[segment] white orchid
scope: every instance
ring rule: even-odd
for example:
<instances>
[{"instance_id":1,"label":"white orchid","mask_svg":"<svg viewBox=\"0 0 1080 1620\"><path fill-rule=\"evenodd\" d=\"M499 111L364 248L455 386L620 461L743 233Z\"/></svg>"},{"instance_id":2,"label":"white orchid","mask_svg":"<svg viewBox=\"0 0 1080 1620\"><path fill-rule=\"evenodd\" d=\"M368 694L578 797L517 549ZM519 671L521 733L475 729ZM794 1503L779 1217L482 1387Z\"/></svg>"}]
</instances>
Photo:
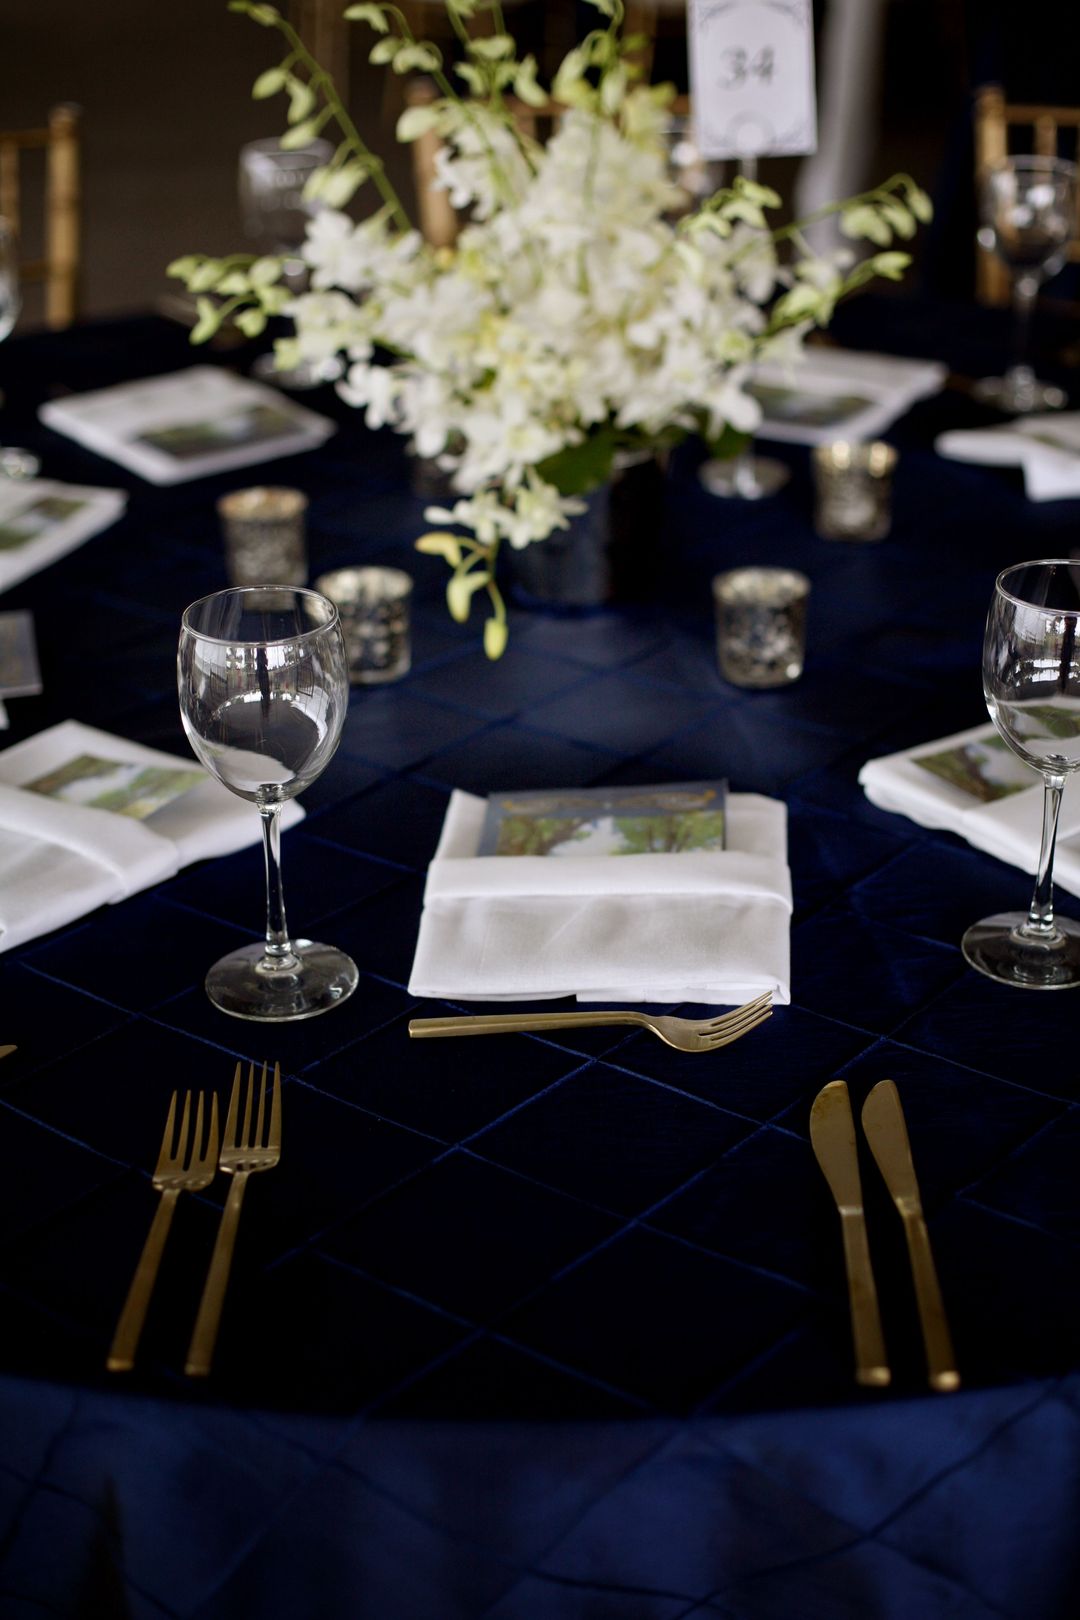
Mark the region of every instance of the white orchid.
<instances>
[{"instance_id":1,"label":"white orchid","mask_svg":"<svg viewBox=\"0 0 1080 1620\"><path fill-rule=\"evenodd\" d=\"M653 448L695 431L711 442L754 431L761 411L748 389L755 360L796 358L808 329L827 322L838 299L874 275L896 278L908 260L902 252L874 252L854 266L850 252L817 256L797 225L770 230L766 212L781 202L768 188L740 178L680 220L686 198L672 182L668 159L669 91L634 85L634 62L621 40L622 0L592 0L607 21L570 52L552 83L562 113L545 147L521 132L506 99L546 107L532 57L520 62L509 34L472 32L474 4L448 0L463 58L447 71L439 48L413 37L404 10L378 0L350 6L346 15L376 31L372 60L432 75L438 98L401 115L398 139L439 136L435 183L468 218L453 249L432 249L413 230L379 160L362 142L331 82L278 9L262 0L231 1L286 37L287 57L257 80L256 95L289 94L291 127L282 142L294 147L336 121L343 137L328 166L308 183L315 212L303 251L310 288L291 298L274 259L186 257L171 267L199 296L200 341L230 316L252 332L283 311L296 333L278 347L283 361L347 359L339 390L373 428L390 426L449 472L460 499L427 512L428 519L467 533L434 532L418 543L451 563L450 610L466 618L475 593L485 589L493 605L484 644L492 657L505 646L505 610L494 578L497 549L540 543L585 510L580 497L608 477L617 452ZM928 216L929 201L905 175L839 206L844 232L884 249ZM358 224L344 211L357 187L371 182L382 205ZM470 98L458 95L451 74L465 83Z\"/></svg>"}]
</instances>

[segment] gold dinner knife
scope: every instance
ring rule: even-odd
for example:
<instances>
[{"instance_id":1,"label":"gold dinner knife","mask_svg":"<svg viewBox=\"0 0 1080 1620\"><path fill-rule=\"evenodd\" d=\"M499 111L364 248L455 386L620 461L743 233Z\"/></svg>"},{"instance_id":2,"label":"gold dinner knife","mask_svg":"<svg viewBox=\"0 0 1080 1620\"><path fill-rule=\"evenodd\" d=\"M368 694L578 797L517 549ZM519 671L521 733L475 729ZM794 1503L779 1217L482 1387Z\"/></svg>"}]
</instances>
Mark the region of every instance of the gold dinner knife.
<instances>
[{"instance_id":1,"label":"gold dinner knife","mask_svg":"<svg viewBox=\"0 0 1080 1620\"><path fill-rule=\"evenodd\" d=\"M869 1253L856 1148L855 1127L846 1082L837 1079L825 1086L815 1099L810 1116L810 1135L815 1156L832 1192L840 1214L855 1353L857 1383L878 1387L889 1384L891 1375L887 1360L874 1279Z\"/></svg>"},{"instance_id":2,"label":"gold dinner knife","mask_svg":"<svg viewBox=\"0 0 1080 1620\"><path fill-rule=\"evenodd\" d=\"M960 1381L924 1217L903 1113L895 1082L886 1079L874 1086L863 1105L862 1123L871 1151L903 1221L928 1365L930 1386L939 1392L958 1389Z\"/></svg>"},{"instance_id":3,"label":"gold dinner knife","mask_svg":"<svg viewBox=\"0 0 1080 1620\"><path fill-rule=\"evenodd\" d=\"M0 1059L4 1058L17 1050L17 1046L12 1044L0 1046Z\"/></svg>"}]
</instances>

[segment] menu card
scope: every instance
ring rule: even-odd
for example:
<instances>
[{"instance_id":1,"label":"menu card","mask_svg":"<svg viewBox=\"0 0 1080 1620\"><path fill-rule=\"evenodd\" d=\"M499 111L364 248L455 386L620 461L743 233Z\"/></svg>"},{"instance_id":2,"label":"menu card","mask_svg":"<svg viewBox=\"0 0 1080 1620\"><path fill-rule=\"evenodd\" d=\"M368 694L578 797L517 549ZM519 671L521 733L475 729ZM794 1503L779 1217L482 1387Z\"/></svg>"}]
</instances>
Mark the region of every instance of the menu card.
<instances>
[{"instance_id":1,"label":"menu card","mask_svg":"<svg viewBox=\"0 0 1080 1620\"><path fill-rule=\"evenodd\" d=\"M71 485L49 480L0 478L0 591L4 591L59 559L114 522L124 510L127 497L122 491Z\"/></svg>"},{"instance_id":2,"label":"menu card","mask_svg":"<svg viewBox=\"0 0 1080 1620\"><path fill-rule=\"evenodd\" d=\"M954 831L974 847L1033 874L1038 864L1043 818L1043 787L1041 774L1014 755L990 723L865 762L858 778L868 798L879 808L904 815L925 827ZM1080 895L1080 799L1070 789L1064 794L1059 817L1054 875L1056 886Z\"/></svg>"},{"instance_id":3,"label":"menu card","mask_svg":"<svg viewBox=\"0 0 1080 1620\"><path fill-rule=\"evenodd\" d=\"M477 855L503 856L585 857L676 853L725 847L726 781L698 784L671 784L660 786L511 792L490 795Z\"/></svg>"},{"instance_id":4,"label":"menu card","mask_svg":"<svg viewBox=\"0 0 1080 1620\"><path fill-rule=\"evenodd\" d=\"M318 446L336 430L335 424L269 388L214 366L196 366L180 372L47 403L38 412L43 423L158 485L168 485L293 454Z\"/></svg>"},{"instance_id":5,"label":"menu card","mask_svg":"<svg viewBox=\"0 0 1080 1620\"><path fill-rule=\"evenodd\" d=\"M940 391L947 374L945 366L935 361L904 359L880 354L846 351L818 345L807 347L799 361L790 365L766 362L756 367L747 391L757 398L764 413L758 436L778 441L814 445L840 440L861 442L879 435L918 400Z\"/></svg>"}]
</instances>

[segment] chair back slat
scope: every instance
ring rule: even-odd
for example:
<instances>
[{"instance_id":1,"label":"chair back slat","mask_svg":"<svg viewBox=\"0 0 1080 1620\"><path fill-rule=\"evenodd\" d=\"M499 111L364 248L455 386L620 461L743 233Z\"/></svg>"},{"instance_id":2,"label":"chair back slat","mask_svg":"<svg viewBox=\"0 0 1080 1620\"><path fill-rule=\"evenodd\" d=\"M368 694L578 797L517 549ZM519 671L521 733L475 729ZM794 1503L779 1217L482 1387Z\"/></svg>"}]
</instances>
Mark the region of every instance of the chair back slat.
<instances>
[{"instance_id":1,"label":"chair back slat","mask_svg":"<svg viewBox=\"0 0 1080 1620\"><path fill-rule=\"evenodd\" d=\"M45 152L43 253L41 257L20 257L19 276L24 284L44 283L45 325L58 330L75 320L80 258L80 223L81 217L79 108L69 103L53 107L45 127L0 132L0 214L8 221L20 242L24 236L24 191L21 161L24 154L40 150Z\"/></svg>"}]
</instances>

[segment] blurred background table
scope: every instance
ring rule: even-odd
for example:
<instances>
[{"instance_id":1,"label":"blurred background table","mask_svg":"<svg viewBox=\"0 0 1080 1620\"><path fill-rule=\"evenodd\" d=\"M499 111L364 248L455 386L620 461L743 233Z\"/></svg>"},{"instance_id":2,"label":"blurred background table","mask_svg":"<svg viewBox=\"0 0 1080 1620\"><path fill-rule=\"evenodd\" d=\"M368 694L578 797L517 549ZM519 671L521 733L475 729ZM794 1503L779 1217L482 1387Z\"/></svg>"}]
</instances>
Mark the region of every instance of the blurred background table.
<instances>
[{"instance_id":1,"label":"blurred background table","mask_svg":"<svg viewBox=\"0 0 1080 1620\"><path fill-rule=\"evenodd\" d=\"M1015 474L941 462L929 448L936 430L980 419L959 388L898 423L894 530L881 544L831 544L813 535L807 452L783 449L794 476L780 497L754 505L715 501L699 487L690 450L672 468L653 599L576 618L514 612L509 653L495 666L445 614L443 565L410 551L423 518L399 441L367 433L327 392L308 399L342 424L325 448L272 469L310 495L311 575L356 561L403 565L416 575L414 669L398 684L354 691L341 748L283 847L291 920L350 951L361 969L360 991L331 1016L270 1032L216 1014L200 983L214 957L257 933L263 883L258 849L186 870L168 883L0 958L4 1039L20 1049L0 1066L3 1341L0 1351L0 1608L10 1617L317 1616L394 1620L609 1620L1062 1617L1075 1613L1080 1327L1076 1000L1003 991L964 968L957 941L975 916L1028 903L1028 877L867 804L855 780L864 759L982 721L978 650L995 572L1024 556L1069 555L1076 542L1077 504L1030 505ZM717 777L788 802L794 891L792 1003L749 1039L704 1062L630 1031L409 1046L408 1016L448 1010L406 994L424 879L450 791ZM69 716L186 756L175 696L175 644L182 607L226 582L214 501L248 474L156 490L35 425L41 400L192 363L184 332L150 317L10 341L0 353L1 438L38 450L47 476L130 488L122 522L4 599L35 614L46 691L10 704L13 741ZM221 1182L181 1207L134 1380L107 1378L104 1355L154 1205L149 1174L173 1086L228 1086L235 1060L266 1057L286 1076L282 1166L251 1190L213 1380L197 1389L179 1373L223 1192ZM966 1388L954 1397L927 1394L899 1223L868 1174L871 1232L896 1381L881 1395L855 1391L837 1219L807 1142L811 1098L840 1074L857 1102L884 1075L899 1083ZM707 583L719 569L751 560L797 566L813 581L806 676L789 690L749 694L720 684ZM939 355L971 377L1002 361L1005 316L864 305L840 332L855 344Z\"/></svg>"}]
</instances>

